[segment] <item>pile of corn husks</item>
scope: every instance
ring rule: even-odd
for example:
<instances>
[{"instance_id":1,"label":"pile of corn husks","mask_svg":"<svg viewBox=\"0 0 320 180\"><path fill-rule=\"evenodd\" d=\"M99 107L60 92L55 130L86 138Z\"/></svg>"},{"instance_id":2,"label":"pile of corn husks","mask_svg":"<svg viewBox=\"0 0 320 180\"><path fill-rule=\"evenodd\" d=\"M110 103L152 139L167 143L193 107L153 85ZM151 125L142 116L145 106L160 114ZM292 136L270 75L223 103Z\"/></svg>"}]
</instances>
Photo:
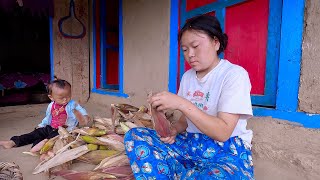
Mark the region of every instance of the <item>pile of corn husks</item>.
<instances>
[{"instance_id":1,"label":"pile of corn husks","mask_svg":"<svg viewBox=\"0 0 320 180\"><path fill-rule=\"evenodd\" d=\"M64 128L59 127L59 135L47 141L42 147L38 154L42 160L36 168L34 169L33 174L37 174L44 171L48 171L50 175L61 176L66 179L74 180L79 179L88 179L92 180L99 179L134 179L132 171L129 164L129 160L125 153L124 142L124 135L130 128L137 127L143 127L154 128L155 121L152 117L156 116L156 119L163 119L162 114L156 114L144 106L139 108L126 104L111 104L112 118L106 118L94 117L91 127L84 127L68 132ZM70 165L75 162L80 161L96 165L95 169L88 171L76 171L70 169Z\"/></svg>"}]
</instances>

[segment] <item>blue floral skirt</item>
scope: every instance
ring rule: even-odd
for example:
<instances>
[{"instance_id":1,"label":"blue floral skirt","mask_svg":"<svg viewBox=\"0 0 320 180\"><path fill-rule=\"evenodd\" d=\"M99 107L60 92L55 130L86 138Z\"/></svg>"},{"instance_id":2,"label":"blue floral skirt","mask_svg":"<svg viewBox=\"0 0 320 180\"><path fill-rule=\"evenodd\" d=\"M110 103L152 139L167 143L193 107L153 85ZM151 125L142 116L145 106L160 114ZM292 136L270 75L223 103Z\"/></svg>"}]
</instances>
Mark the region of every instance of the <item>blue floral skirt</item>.
<instances>
[{"instance_id":1,"label":"blue floral skirt","mask_svg":"<svg viewBox=\"0 0 320 180\"><path fill-rule=\"evenodd\" d=\"M187 132L177 135L175 143L169 144L162 142L154 130L146 128L133 128L125 134L125 145L127 156L129 157L131 166L136 180L167 179L173 179L177 180L184 179L196 179L200 180L207 179L254 179L253 172L252 154L249 147L244 145L243 141L238 137L233 137L223 143L212 139L204 134L198 133L187 133Z\"/></svg>"}]
</instances>

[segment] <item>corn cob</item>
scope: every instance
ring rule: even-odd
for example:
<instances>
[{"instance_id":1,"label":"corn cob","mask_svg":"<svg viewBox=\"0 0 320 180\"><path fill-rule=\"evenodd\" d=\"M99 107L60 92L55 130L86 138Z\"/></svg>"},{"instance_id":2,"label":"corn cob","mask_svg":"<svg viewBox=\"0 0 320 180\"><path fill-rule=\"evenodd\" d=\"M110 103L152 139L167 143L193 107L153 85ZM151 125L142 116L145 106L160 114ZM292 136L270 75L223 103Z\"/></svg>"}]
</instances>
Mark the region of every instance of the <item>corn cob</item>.
<instances>
[{"instance_id":1,"label":"corn cob","mask_svg":"<svg viewBox=\"0 0 320 180\"><path fill-rule=\"evenodd\" d=\"M52 149L58 137L59 136L56 136L50 139L44 144L40 150L40 154L43 154Z\"/></svg>"},{"instance_id":2,"label":"corn cob","mask_svg":"<svg viewBox=\"0 0 320 180\"><path fill-rule=\"evenodd\" d=\"M96 151L91 151L77 158L77 160L88 163L97 165L104 159L118 153L118 151L112 150L94 150Z\"/></svg>"},{"instance_id":3,"label":"corn cob","mask_svg":"<svg viewBox=\"0 0 320 180\"><path fill-rule=\"evenodd\" d=\"M109 148L107 146L103 145L99 145L98 149L101 150L107 150Z\"/></svg>"},{"instance_id":4,"label":"corn cob","mask_svg":"<svg viewBox=\"0 0 320 180\"><path fill-rule=\"evenodd\" d=\"M55 172L54 175L56 176L60 176L64 178L64 179L73 180L104 180L117 179L117 177L113 175L108 174L100 172L88 171L84 171L66 170L60 170L62 171Z\"/></svg>"},{"instance_id":5,"label":"corn cob","mask_svg":"<svg viewBox=\"0 0 320 180\"><path fill-rule=\"evenodd\" d=\"M130 129L127 124L123 123L125 122L120 122L120 125L124 133L125 133L130 130Z\"/></svg>"},{"instance_id":6,"label":"corn cob","mask_svg":"<svg viewBox=\"0 0 320 180\"><path fill-rule=\"evenodd\" d=\"M91 151L97 150L98 149L98 145L94 144L87 144L88 149Z\"/></svg>"},{"instance_id":7,"label":"corn cob","mask_svg":"<svg viewBox=\"0 0 320 180\"><path fill-rule=\"evenodd\" d=\"M111 139L104 137L99 137L85 136L81 136L82 141L83 140L87 143L99 145L105 145L115 150L122 151L124 150L124 144L121 142Z\"/></svg>"}]
</instances>

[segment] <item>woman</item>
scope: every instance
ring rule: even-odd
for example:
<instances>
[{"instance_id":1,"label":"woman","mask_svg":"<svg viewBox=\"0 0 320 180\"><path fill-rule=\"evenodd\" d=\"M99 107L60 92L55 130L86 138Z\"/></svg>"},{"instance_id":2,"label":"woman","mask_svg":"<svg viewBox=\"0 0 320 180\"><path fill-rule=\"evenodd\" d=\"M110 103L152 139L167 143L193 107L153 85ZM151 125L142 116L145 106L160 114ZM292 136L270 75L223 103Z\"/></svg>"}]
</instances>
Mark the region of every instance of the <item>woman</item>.
<instances>
[{"instance_id":1,"label":"woman","mask_svg":"<svg viewBox=\"0 0 320 180\"><path fill-rule=\"evenodd\" d=\"M178 95L167 92L163 92L156 94L149 99L150 104L159 111L178 110L182 112L181 118L171 126L171 136L159 138L154 130L143 128L135 128L126 133L125 139L126 151L136 179L254 179L251 149L252 131L246 129L247 121L252 115L252 109L250 97L251 85L247 71L241 67L219 58L219 54L225 50L227 45L227 35L222 32L219 21L214 17L206 15L200 15L189 20L181 30L178 37L183 51L184 58L192 68L183 75L180 85Z\"/></svg>"}]
</instances>

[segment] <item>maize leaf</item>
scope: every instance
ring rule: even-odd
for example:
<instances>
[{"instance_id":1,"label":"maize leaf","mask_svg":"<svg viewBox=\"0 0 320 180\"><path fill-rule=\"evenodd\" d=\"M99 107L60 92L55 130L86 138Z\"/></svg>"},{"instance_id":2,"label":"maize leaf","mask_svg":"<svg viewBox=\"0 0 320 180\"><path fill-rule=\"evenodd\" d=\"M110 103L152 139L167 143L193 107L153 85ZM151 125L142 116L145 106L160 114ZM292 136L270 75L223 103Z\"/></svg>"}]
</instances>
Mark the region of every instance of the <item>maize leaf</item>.
<instances>
[{"instance_id":1,"label":"maize leaf","mask_svg":"<svg viewBox=\"0 0 320 180\"><path fill-rule=\"evenodd\" d=\"M70 145L71 148L75 148L83 145L87 143L80 139L77 140L73 141Z\"/></svg>"},{"instance_id":2,"label":"maize leaf","mask_svg":"<svg viewBox=\"0 0 320 180\"><path fill-rule=\"evenodd\" d=\"M99 146L95 144L87 144L87 146L90 151L94 151L98 149Z\"/></svg>"},{"instance_id":3,"label":"maize leaf","mask_svg":"<svg viewBox=\"0 0 320 180\"><path fill-rule=\"evenodd\" d=\"M170 123L166 118L164 113L162 112L157 111L156 109L152 108L151 110L153 119L154 127L154 128L158 134L162 137L166 137L170 136Z\"/></svg>"},{"instance_id":4,"label":"maize leaf","mask_svg":"<svg viewBox=\"0 0 320 180\"><path fill-rule=\"evenodd\" d=\"M125 133L131 129L132 128L128 127L128 125L123 122L120 122L120 125L124 133Z\"/></svg>"},{"instance_id":5,"label":"maize leaf","mask_svg":"<svg viewBox=\"0 0 320 180\"><path fill-rule=\"evenodd\" d=\"M123 165L125 166L114 167L116 166L104 168L97 170L100 172L101 172L113 175L117 177L117 178L122 177L127 177L133 175L133 173L130 165Z\"/></svg>"},{"instance_id":6,"label":"maize leaf","mask_svg":"<svg viewBox=\"0 0 320 180\"><path fill-rule=\"evenodd\" d=\"M55 143L58 138L58 136L56 136L50 139L44 144L40 150L40 154L43 154L52 149Z\"/></svg>"},{"instance_id":7,"label":"maize leaf","mask_svg":"<svg viewBox=\"0 0 320 180\"><path fill-rule=\"evenodd\" d=\"M128 104L114 104L114 108L115 107L122 112L126 114L130 112L136 112L140 109L136 107Z\"/></svg>"},{"instance_id":8,"label":"maize leaf","mask_svg":"<svg viewBox=\"0 0 320 180\"><path fill-rule=\"evenodd\" d=\"M91 151L77 158L77 160L88 163L98 165L102 160L115 154L119 153L118 151L112 150L94 150L96 151Z\"/></svg>"},{"instance_id":9,"label":"maize leaf","mask_svg":"<svg viewBox=\"0 0 320 180\"><path fill-rule=\"evenodd\" d=\"M59 138L66 138L72 135L64 128L60 126L58 128Z\"/></svg>"},{"instance_id":10,"label":"maize leaf","mask_svg":"<svg viewBox=\"0 0 320 180\"><path fill-rule=\"evenodd\" d=\"M105 125L98 122L95 122L92 127L100 129L110 131L108 130L112 130L110 128Z\"/></svg>"},{"instance_id":11,"label":"maize leaf","mask_svg":"<svg viewBox=\"0 0 320 180\"><path fill-rule=\"evenodd\" d=\"M64 151L59 154L57 154L52 158L47 161L42 161L42 162L38 164L38 166L34 169L33 174L37 174L41 172L49 169L56 166L60 165L64 163L72 160L77 158L90 151L87 147L88 146L84 145L77 148Z\"/></svg>"},{"instance_id":12,"label":"maize leaf","mask_svg":"<svg viewBox=\"0 0 320 180\"><path fill-rule=\"evenodd\" d=\"M139 127L137 125L129 121L125 122L124 122L130 129L133 128Z\"/></svg>"},{"instance_id":13,"label":"maize leaf","mask_svg":"<svg viewBox=\"0 0 320 180\"><path fill-rule=\"evenodd\" d=\"M106 137L110 139L111 139L124 143L124 137L114 133L112 134L110 134L102 136L102 137Z\"/></svg>"},{"instance_id":14,"label":"maize leaf","mask_svg":"<svg viewBox=\"0 0 320 180\"><path fill-rule=\"evenodd\" d=\"M124 135L125 133L125 132L121 126L120 124L120 126L116 126L115 129L115 133L120 135Z\"/></svg>"},{"instance_id":15,"label":"maize leaf","mask_svg":"<svg viewBox=\"0 0 320 180\"><path fill-rule=\"evenodd\" d=\"M148 112L148 108L146 106L142 105L141 107L140 105L138 112L141 113L147 113Z\"/></svg>"},{"instance_id":16,"label":"maize leaf","mask_svg":"<svg viewBox=\"0 0 320 180\"><path fill-rule=\"evenodd\" d=\"M105 145L115 150L122 151L124 150L124 145L121 141L120 143L119 141L104 137L99 137L85 136L81 136L81 137L85 142L93 144L101 145Z\"/></svg>"},{"instance_id":17,"label":"maize leaf","mask_svg":"<svg viewBox=\"0 0 320 180\"><path fill-rule=\"evenodd\" d=\"M106 159L102 160L100 164L96 167L95 168L94 170L101 169L102 169L115 166L118 167L122 166L129 165L129 160L127 156L124 152L121 152L121 153L113 155L113 156L105 158Z\"/></svg>"},{"instance_id":18,"label":"maize leaf","mask_svg":"<svg viewBox=\"0 0 320 180\"><path fill-rule=\"evenodd\" d=\"M149 104L152 117L153 126L157 133L162 137L166 137L170 136L170 123L166 118L165 114L162 112L158 111ZM152 96L152 92L147 95L150 97Z\"/></svg>"},{"instance_id":19,"label":"maize leaf","mask_svg":"<svg viewBox=\"0 0 320 180\"><path fill-rule=\"evenodd\" d=\"M87 171L82 171L66 170L62 170L58 172L53 173L55 174L54 175L63 177L64 179L71 180L101 180L116 179L116 177L115 176L104 173L99 172Z\"/></svg>"},{"instance_id":20,"label":"maize leaf","mask_svg":"<svg viewBox=\"0 0 320 180\"><path fill-rule=\"evenodd\" d=\"M98 150L108 150L108 146L103 145L99 145Z\"/></svg>"},{"instance_id":21,"label":"maize leaf","mask_svg":"<svg viewBox=\"0 0 320 180\"><path fill-rule=\"evenodd\" d=\"M100 129L96 128L92 128L84 127L85 128L76 129L71 132L76 133L83 135L96 136L101 136L107 134L107 130Z\"/></svg>"},{"instance_id":22,"label":"maize leaf","mask_svg":"<svg viewBox=\"0 0 320 180\"><path fill-rule=\"evenodd\" d=\"M96 117L95 116L94 121L100 123L105 126L108 127L112 127L112 119L110 118L106 118Z\"/></svg>"},{"instance_id":23,"label":"maize leaf","mask_svg":"<svg viewBox=\"0 0 320 180\"><path fill-rule=\"evenodd\" d=\"M36 157L40 155L40 154L35 152L25 151L27 152L23 152L21 153L26 154Z\"/></svg>"},{"instance_id":24,"label":"maize leaf","mask_svg":"<svg viewBox=\"0 0 320 180\"><path fill-rule=\"evenodd\" d=\"M124 145L124 143L120 142L120 141L104 137L97 137L98 140L106 144L100 144L102 145L106 145L114 150L120 151L124 151L125 150Z\"/></svg>"},{"instance_id":25,"label":"maize leaf","mask_svg":"<svg viewBox=\"0 0 320 180\"><path fill-rule=\"evenodd\" d=\"M62 164L51 168L49 170L49 177L51 177L51 176L54 172L59 171L63 169L66 170L70 168L72 162L70 161L67 162ZM53 153L55 154L66 145L68 144L68 141L65 141L65 139L61 139L59 138L56 142L53 148ZM71 136L69 136L65 138L69 140L70 140L71 137L74 138Z\"/></svg>"}]
</instances>

